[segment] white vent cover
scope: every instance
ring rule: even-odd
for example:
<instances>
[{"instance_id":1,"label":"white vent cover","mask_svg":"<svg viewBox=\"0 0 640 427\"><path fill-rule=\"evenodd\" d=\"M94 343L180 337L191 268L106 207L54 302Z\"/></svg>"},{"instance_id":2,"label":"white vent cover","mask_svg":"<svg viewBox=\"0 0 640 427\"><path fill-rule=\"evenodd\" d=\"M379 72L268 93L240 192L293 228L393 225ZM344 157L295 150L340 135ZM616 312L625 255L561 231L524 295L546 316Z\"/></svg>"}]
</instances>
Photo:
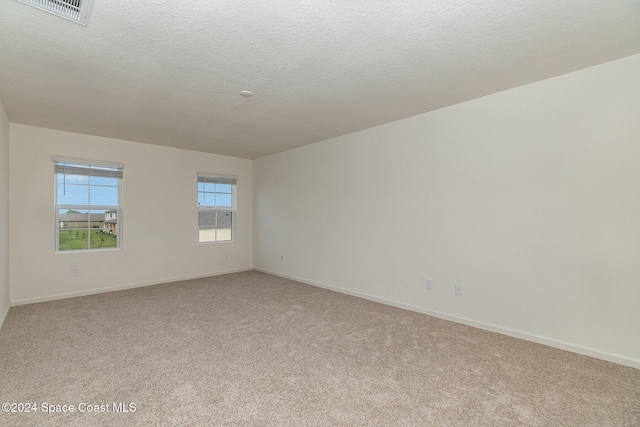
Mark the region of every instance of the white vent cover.
<instances>
[{"instance_id":1,"label":"white vent cover","mask_svg":"<svg viewBox=\"0 0 640 427\"><path fill-rule=\"evenodd\" d=\"M18 0L18 1L70 20L86 26L91 6L93 0Z\"/></svg>"}]
</instances>

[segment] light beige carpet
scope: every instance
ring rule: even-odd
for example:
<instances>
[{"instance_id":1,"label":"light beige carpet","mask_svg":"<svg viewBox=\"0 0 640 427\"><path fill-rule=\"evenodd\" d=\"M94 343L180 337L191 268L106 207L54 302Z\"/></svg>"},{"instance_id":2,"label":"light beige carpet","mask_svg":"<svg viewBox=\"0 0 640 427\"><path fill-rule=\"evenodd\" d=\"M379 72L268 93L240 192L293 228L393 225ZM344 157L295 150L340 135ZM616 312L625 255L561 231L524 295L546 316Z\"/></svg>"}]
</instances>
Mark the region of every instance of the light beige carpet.
<instances>
[{"instance_id":1,"label":"light beige carpet","mask_svg":"<svg viewBox=\"0 0 640 427\"><path fill-rule=\"evenodd\" d=\"M590 358L255 272L242 273L12 308L0 335L0 402L35 402L37 413L0 413L0 425L123 426L177 426L182 425L273 426L640 426L640 370ZM109 413L42 413L42 403L53 405L107 405ZM136 405L136 412L114 413L113 402Z\"/></svg>"}]
</instances>

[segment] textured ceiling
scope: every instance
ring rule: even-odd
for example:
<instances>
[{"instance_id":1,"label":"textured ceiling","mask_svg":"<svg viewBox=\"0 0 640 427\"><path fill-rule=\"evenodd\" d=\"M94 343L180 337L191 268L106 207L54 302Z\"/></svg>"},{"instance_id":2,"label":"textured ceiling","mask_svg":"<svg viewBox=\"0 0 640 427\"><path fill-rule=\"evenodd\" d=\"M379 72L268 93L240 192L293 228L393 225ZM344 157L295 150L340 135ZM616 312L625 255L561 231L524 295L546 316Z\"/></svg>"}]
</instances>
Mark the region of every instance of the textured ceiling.
<instances>
[{"instance_id":1,"label":"textured ceiling","mask_svg":"<svg viewBox=\"0 0 640 427\"><path fill-rule=\"evenodd\" d=\"M0 0L0 97L11 122L247 158L255 158L406 117L640 52L640 1L636 0L346 0L246 0L239 2L213 0L167 1L95 0L86 28L13 0ZM239 96L241 89L254 91L252 99Z\"/></svg>"}]
</instances>

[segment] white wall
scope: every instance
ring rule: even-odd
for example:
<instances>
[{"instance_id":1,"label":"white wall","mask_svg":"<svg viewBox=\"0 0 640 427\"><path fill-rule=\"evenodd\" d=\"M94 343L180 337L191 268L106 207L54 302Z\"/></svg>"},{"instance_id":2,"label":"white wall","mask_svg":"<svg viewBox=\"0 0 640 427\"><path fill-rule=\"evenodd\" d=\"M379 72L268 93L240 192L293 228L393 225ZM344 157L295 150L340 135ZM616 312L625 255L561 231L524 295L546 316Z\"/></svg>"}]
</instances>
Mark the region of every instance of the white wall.
<instances>
[{"instance_id":1,"label":"white wall","mask_svg":"<svg viewBox=\"0 0 640 427\"><path fill-rule=\"evenodd\" d=\"M640 86L640 54L631 57L264 158L254 162L255 268L491 329L618 362L640 367ZM454 296L454 283L462 283L464 296ZM433 278L433 290L427 291L422 282Z\"/></svg>"},{"instance_id":2,"label":"white wall","mask_svg":"<svg viewBox=\"0 0 640 427\"><path fill-rule=\"evenodd\" d=\"M252 161L248 160L33 127L10 123L10 244L11 266L10 279L12 305L114 289L224 273L252 268ZM54 253L54 181L52 159L53 155L124 163L123 193L122 250L101 251ZM238 221L236 242L199 244L196 200L197 171L237 175ZM79 276L71 277L71 267L79 268Z\"/></svg>"},{"instance_id":3,"label":"white wall","mask_svg":"<svg viewBox=\"0 0 640 427\"><path fill-rule=\"evenodd\" d=\"M9 123L2 103L0 100L0 327L1 327L10 307L9 262Z\"/></svg>"}]
</instances>

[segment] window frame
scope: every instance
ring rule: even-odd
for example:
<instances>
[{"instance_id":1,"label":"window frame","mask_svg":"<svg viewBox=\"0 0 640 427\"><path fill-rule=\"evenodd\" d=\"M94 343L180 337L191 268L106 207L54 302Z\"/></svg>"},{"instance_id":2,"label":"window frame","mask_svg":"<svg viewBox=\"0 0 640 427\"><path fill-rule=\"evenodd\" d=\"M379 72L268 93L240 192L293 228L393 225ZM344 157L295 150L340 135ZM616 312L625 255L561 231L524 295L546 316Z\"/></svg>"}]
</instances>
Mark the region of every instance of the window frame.
<instances>
[{"instance_id":1,"label":"window frame","mask_svg":"<svg viewBox=\"0 0 640 427\"><path fill-rule=\"evenodd\" d=\"M198 244L204 244L230 243L236 241L237 225L237 176L205 172L197 172L196 187L196 206L197 224ZM216 224L214 228L216 235L216 240L201 240L201 231L204 227L200 225L200 211L204 211L227 212L231 213L231 240L217 240L217 234L219 229L217 222L217 213L216 216ZM205 183L205 179L228 181L223 183L231 185L231 208L227 209L223 207L211 206L200 206L199 201L199 196L201 193L206 194L229 194L229 193L201 191L199 186L201 182ZM206 229L211 229L211 227L206 227Z\"/></svg>"},{"instance_id":2,"label":"window frame","mask_svg":"<svg viewBox=\"0 0 640 427\"><path fill-rule=\"evenodd\" d=\"M54 217L55 221L54 244L54 253L59 254L119 250L122 248L123 228L122 190L123 184L123 173L124 165L120 163L54 156L52 158L54 166L54 177L53 181L54 189ZM57 169L58 164L72 164L77 167L88 168L98 168L119 169L120 177L115 177L117 180L117 206L113 205L92 205L90 198L91 185L90 183L91 177L100 177L97 175L86 174L89 178L89 182L87 190L89 193L86 205L80 204L60 204L58 198L58 176L60 173ZM117 222L116 243L116 247L91 248L91 226L87 228L88 233L87 244L87 248L60 250L60 210L86 210L89 216L88 220L91 224L91 211L111 211L115 210ZM96 187L105 185L95 184Z\"/></svg>"}]
</instances>

